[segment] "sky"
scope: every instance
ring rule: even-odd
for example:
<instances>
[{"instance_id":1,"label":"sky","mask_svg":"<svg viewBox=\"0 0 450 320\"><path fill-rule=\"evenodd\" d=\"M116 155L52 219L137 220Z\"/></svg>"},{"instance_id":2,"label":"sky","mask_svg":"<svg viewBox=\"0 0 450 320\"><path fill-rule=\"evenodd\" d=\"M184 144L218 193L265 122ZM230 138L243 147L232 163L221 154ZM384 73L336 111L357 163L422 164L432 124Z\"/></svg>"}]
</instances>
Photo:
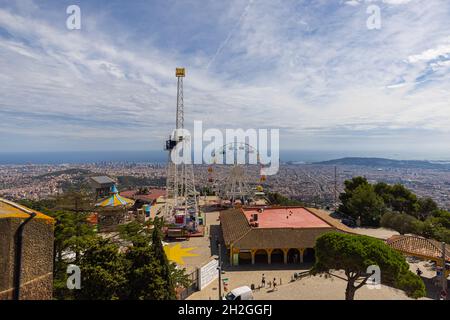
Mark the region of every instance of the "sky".
<instances>
[{"instance_id":1,"label":"sky","mask_svg":"<svg viewBox=\"0 0 450 320\"><path fill-rule=\"evenodd\" d=\"M240 0L218 1L207 0L111 1L63 1L0 0L0 148L1 152L42 151L160 150L175 124L176 92L175 66L185 67L184 94L186 128L192 128L194 120L202 120L204 128L276 128L280 129L280 149L287 150L347 151L349 155L396 155L406 158L450 158L450 0ZM77 4L81 10L81 30L68 30L66 8ZM369 28L367 22L373 14L373 6L379 7L380 29Z\"/></svg>"}]
</instances>

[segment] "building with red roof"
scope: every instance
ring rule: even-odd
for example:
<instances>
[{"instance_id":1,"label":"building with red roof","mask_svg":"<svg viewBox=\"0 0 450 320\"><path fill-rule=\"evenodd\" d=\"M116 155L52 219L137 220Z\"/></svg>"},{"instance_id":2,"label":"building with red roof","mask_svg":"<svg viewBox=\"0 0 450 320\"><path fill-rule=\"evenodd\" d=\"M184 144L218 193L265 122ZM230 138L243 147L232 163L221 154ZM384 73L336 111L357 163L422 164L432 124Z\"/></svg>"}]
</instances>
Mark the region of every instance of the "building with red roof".
<instances>
[{"instance_id":1,"label":"building with red roof","mask_svg":"<svg viewBox=\"0 0 450 320\"><path fill-rule=\"evenodd\" d=\"M314 250L316 239L322 234L333 231L352 233L352 230L337 220L329 216L327 212L318 209L299 207L245 207L226 210L220 213L220 220L224 241L229 253L231 265L263 263L298 263L314 261Z\"/></svg>"},{"instance_id":2,"label":"building with red roof","mask_svg":"<svg viewBox=\"0 0 450 320\"><path fill-rule=\"evenodd\" d=\"M157 199L166 195L166 190L164 189L149 189L148 192L144 193L139 193L139 190L128 190L120 192L120 195L126 198L132 199L137 201L138 200L142 201L142 202L150 204L154 204L157 200Z\"/></svg>"}]
</instances>

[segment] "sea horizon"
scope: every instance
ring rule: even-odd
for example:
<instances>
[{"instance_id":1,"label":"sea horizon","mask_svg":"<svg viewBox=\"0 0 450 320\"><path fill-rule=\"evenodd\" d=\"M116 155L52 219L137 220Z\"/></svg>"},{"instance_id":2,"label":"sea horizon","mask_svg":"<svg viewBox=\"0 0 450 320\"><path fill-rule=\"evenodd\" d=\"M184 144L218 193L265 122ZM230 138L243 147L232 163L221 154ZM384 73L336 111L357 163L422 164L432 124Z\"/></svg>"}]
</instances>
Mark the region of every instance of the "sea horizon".
<instances>
[{"instance_id":1,"label":"sea horizon","mask_svg":"<svg viewBox=\"0 0 450 320\"><path fill-rule=\"evenodd\" d=\"M167 152L159 150L119 150L115 151L55 151L33 152L0 152L0 165L23 165L27 164L46 165L77 164L100 163L104 162L109 163L131 162L132 163L163 163L167 162ZM419 153L402 153L388 152L346 151L302 150L280 150L280 162L284 162L310 163L350 157L367 158L382 158L396 160L440 161L450 161L450 155L433 155L427 154L427 158Z\"/></svg>"}]
</instances>

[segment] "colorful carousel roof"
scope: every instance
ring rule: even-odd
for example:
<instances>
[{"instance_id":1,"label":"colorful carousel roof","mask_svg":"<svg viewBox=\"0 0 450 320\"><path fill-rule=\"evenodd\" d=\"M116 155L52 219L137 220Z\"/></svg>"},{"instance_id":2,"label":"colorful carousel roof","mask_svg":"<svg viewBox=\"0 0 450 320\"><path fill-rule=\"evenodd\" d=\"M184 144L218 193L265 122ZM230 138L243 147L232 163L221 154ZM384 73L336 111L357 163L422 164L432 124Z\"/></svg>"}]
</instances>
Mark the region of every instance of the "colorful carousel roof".
<instances>
[{"instance_id":1,"label":"colorful carousel roof","mask_svg":"<svg viewBox=\"0 0 450 320\"><path fill-rule=\"evenodd\" d=\"M115 185L114 184L111 188L111 196L108 198L96 204L96 206L101 207L116 207L132 205L135 201L121 196L120 196L118 191Z\"/></svg>"}]
</instances>

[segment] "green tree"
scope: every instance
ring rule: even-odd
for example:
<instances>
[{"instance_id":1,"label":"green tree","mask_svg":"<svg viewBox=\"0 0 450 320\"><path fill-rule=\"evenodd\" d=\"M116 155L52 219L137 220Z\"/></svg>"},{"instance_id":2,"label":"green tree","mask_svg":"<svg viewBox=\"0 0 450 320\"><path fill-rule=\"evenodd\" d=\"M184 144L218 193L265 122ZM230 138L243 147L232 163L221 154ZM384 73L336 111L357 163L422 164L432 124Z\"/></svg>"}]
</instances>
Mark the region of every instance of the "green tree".
<instances>
[{"instance_id":1,"label":"green tree","mask_svg":"<svg viewBox=\"0 0 450 320\"><path fill-rule=\"evenodd\" d=\"M75 253L75 260L73 261L76 265L79 262L80 254L89 244L96 234L92 225L88 223L88 218L93 208L93 199L86 189L82 189L78 191L71 189L70 191L58 196L55 200L55 206L51 209L55 210L49 214L56 219L55 234L55 251L57 261L61 261L62 252L68 250Z\"/></svg>"},{"instance_id":2,"label":"green tree","mask_svg":"<svg viewBox=\"0 0 450 320\"><path fill-rule=\"evenodd\" d=\"M428 238L431 238L448 243L450 243L450 226L449 228L450 221L449 217L450 213L442 211L433 216L428 218L423 222L422 227L422 231L421 235L422 235Z\"/></svg>"},{"instance_id":3,"label":"green tree","mask_svg":"<svg viewBox=\"0 0 450 320\"><path fill-rule=\"evenodd\" d=\"M368 184L361 184L353 191L351 197L347 200L345 205L347 212L343 212L349 215L356 219L356 218L360 217L362 226L379 226L379 222L381 217L385 211L385 206L382 198L376 194L374 190L372 185Z\"/></svg>"},{"instance_id":4,"label":"green tree","mask_svg":"<svg viewBox=\"0 0 450 320\"><path fill-rule=\"evenodd\" d=\"M279 193L275 192L276 193L268 193L267 196L268 201L273 205L288 206L305 206L304 202L295 199L291 199L286 197Z\"/></svg>"},{"instance_id":5,"label":"green tree","mask_svg":"<svg viewBox=\"0 0 450 320\"><path fill-rule=\"evenodd\" d=\"M150 244L151 240L151 233L152 235L151 227L153 223L150 219L146 223L141 223L137 221L133 221L129 223L119 226L118 229L121 239L129 241L135 246L142 245L146 245Z\"/></svg>"},{"instance_id":6,"label":"green tree","mask_svg":"<svg viewBox=\"0 0 450 320\"><path fill-rule=\"evenodd\" d=\"M397 211L401 213L406 213L412 215L416 215L419 209L419 205L418 200L416 195L402 185L400 184L396 184L391 187L392 201L390 205L393 211Z\"/></svg>"},{"instance_id":7,"label":"green tree","mask_svg":"<svg viewBox=\"0 0 450 320\"><path fill-rule=\"evenodd\" d=\"M119 227L120 238L131 243L122 243L122 250L110 240L100 238L95 233L92 226L86 220L89 214L90 201L88 197L72 192L52 201L26 201L25 205L50 215L56 219L55 236L54 298L59 299L81 299L85 300L98 299L104 300L117 299L176 299L175 286L188 286L190 283L184 269L177 268L175 264L168 261L162 245L163 236L162 232L163 220L159 219L142 223L135 221ZM69 262L80 266L82 279L82 290L68 290L66 284L68 276L66 272Z\"/></svg>"},{"instance_id":8,"label":"green tree","mask_svg":"<svg viewBox=\"0 0 450 320\"><path fill-rule=\"evenodd\" d=\"M432 216L428 218L431 219L436 224L438 224L445 228L450 229L450 212L443 210L438 210L434 211Z\"/></svg>"},{"instance_id":9,"label":"green tree","mask_svg":"<svg viewBox=\"0 0 450 320\"><path fill-rule=\"evenodd\" d=\"M162 229L165 221L161 218L155 218L153 223L154 225L152 236L152 241L151 245L152 251L156 260L157 260L161 267L159 271L160 275L163 280L162 287L164 287L160 294L161 299L168 300L172 300L176 299L175 287L175 283L172 277L172 269L165 253L162 242L163 238Z\"/></svg>"},{"instance_id":10,"label":"green tree","mask_svg":"<svg viewBox=\"0 0 450 320\"><path fill-rule=\"evenodd\" d=\"M347 285L345 295L345 300L353 300L356 291L366 284L371 274L367 274L367 268L372 265L376 265L380 268L381 274L381 283L388 285L404 290L408 296L415 298L421 297L425 295L425 286L421 279L416 275L409 271L409 267L403 256L388 246L380 240L366 236L354 235L334 232L330 232L319 237L316 242L315 252L316 256L316 262L312 269L312 274L317 274L324 273L336 276L347 281ZM345 278L330 273L334 270L343 270L345 274Z\"/></svg>"},{"instance_id":11,"label":"green tree","mask_svg":"<svg viewBox=\"0 0 450 320\"><path fill-rule=\"evenodd\" d=\"M380 223L381 226L387 228L395 230L403 235L407 233L420 234L421 230L421 221L417 219L412 216L405 214L393 212L386 212L382 217Z\"/></svg>"},{"instance_id":12,"label":"green tree","mask_svg":"<svg viewBox=\"0 0 450 320\"><path fill-rule=\"evenodd\" d=\"M143 243L140 243L129 248L125 255L128 265L126 276L127 280L127 284L124 293L126 293L123 297L124 299L139 300L153 300L164 299L166 289L164 288L165 282L161 275L161 266L155 258L150 246Z\"/></svg>"},{"instance_id":13,"label":"green tree","mask_svg":"<svg viewBox=\"0 0 450 320\"><path fill-rule=\"evenodd\" d=\"M346 180L344 183L345 187L344 192L339 195L340 201L341 199L341 204L339 207L339 211L343 212L344 213L349 214L350 211L348 207L348 202L352 196L354 191L359 187L362 185L368 185L368 182L366 178L362 177L355 177L350 180Z\"/></svg>"},{"instance_id":14,"label":"green tree","mask_svg":"<svg viewBox=\"0 0 450 320\"><path fill-rule=\"evenodd\" d=\"M62 211L53 211L50 215L56 219L54 234L54 296L58 299L67 299L66 282L67 276L66 272L68 264L73 263L79 265L80 253L87 249L96 238L96 234L92 226L86 220L86 215L82 213L78 213Z\"/></svg>"},{"instance_id":15,"label":"green tree","mask_svg":"<svg viewBox=\"0 0 450 320\"><path fill-rule=\"evenodd\" d=\"M378 196L379 195L382 198L386 206L390 208L392 207L393 198L392 191L392 187L388 184L383 182L379 182L374 185L374 190Z\"/></svg>"},{"instance_id":16,"label":"green tree","mask_svg":"<svg viewBox=\"0 0 450 320\"><path fill-rule=\"evenodd\" d=\"M119 253L119 247L108 240L100 239L96 239L83 254L79 266L81 270L81 289L74 292L76 299L83 300L114 300L119 298L126 285L126 269L127 265L123 255Z\"/></svg>"},{"instance_id":17,"label":"green tree","mask_svg":"<svg viewBox=\"0 0 450 320\"><path fill-rule=\"evenodd\" d=\"M125 256L128 262L127 277L128 282L126 292L127 292L126 299L135 299L139 300L148 299L175 299L175 286L182 286L186 287L191 284L184 270L177 268L175 263L171 263L167 260L162 245L162 219L156 219L156 221L149 221L145 223L133 222L120 227L120 232L121 238L131 241L133 245L128 250Z\"/></svg>"},{"instance_id":18,"label":"green tree","mask_svg":"<svg viewBox=\"0 0 450 320\"><path fill-rule=\"evenodd\" d=\"M43 213L49 215L52 213L52 209L50 208L54 208L57 202L53 199L29 200L31 199L19 199L21 200L17 200L17 203L29 208Z\"/></svg>"},{"instance_id":19,"label":"green tree","mask_svg":"<svg viewBox=\"0 0 450 320\"><path fill-rule=\"evenodd\" d=\"M94 206L93 198L87 189L82 189L76 190L72 188L70 190L56 197L55 202L55 209L73 212L87 212L92 210Z\"/></svg>"},{"instance_id":20,"label":"green tree","mask_svg":"<svg viewBox=\"0 0 450 320\"><path fill-rule=\"evenodd\" d=\"M433 200L431 198L427 197L428 198L424 198L418 199L418 209L416 217L423 221L424 220L435 213L437 213L439 210L437 203Z\"/></svg>"},{"instance_id":21,"label":"green tree","mask_svg":"<svg viewBox=\"0 0 450 320\"><path fill-rule=\"evenodd\" d=\"M172 290L167 287L168 279L163 277L163 267L155 257L150 245L142 243L129 248L125 255L127 262L127 269L126 276L127 282L122 299L141 300L156 300L175 299L175 286ZM169 264L169 276L171 281L181 286L187 286L190 284L188 278L185 273L185 269L177 269L175 263Z\"/></svg>"}]
</instances>

